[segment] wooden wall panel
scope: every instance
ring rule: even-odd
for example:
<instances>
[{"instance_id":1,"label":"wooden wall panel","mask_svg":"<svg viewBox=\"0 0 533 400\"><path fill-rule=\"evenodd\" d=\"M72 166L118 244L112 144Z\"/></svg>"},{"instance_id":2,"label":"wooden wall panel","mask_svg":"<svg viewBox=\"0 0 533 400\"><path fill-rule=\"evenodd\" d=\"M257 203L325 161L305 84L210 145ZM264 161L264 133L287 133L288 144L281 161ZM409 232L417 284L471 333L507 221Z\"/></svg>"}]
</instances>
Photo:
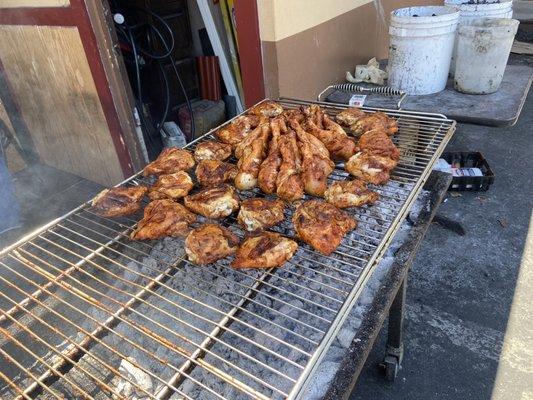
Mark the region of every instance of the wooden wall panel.
<instances>
[{"instance_id":1,"label":"wooden wall panel","mask_svg":"<svg viewBox=\"0 0 533 400\"><path fill-rule=\"evenodd\" d=\"M101 105L77 28L73 27L29 26L0 26L0 51L4 69L34 142L37 152L44 163L105 185L115 184L124 178Z\"/></svg>"},{"instance_id":2,"label":"wooden wall panel","mask_svg":"<svg viewBox=\"0 0 533 400\"><path fill-rule=\"evenodd\" d=\"M65 7L70 5L70 0L0 0L0 8L7 8L30 7Z\"/></svg>"}]
</instances>

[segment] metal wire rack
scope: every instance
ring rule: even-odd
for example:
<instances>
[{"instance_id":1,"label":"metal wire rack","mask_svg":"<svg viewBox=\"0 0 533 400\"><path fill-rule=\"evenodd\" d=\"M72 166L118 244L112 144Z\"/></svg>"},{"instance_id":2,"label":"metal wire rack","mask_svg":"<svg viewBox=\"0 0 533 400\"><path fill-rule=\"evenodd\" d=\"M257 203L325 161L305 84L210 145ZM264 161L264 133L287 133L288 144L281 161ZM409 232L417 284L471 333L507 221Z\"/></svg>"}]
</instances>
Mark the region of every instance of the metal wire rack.
<instances>
[{"instance_id":1,"label":"metal wire rack","mask_svg":"<svg viewBox=\"0 0 533 400\"><path fill-rule=\"evenodd\" d=\"M348 210L359 222L357 229L345 237L341 245L331 256L323 256L302 242L294 257L283 268L254 271L232 269L226 259L206 268L192 265L184 258L183 241L177 238L146 242L131 241L128 236L142 215L110 219L94 214L87 203L42 227L0 253L0 398L93 399L119 398L176 399L286 399L302 398L306 384L324 355L429 174L431 168L455 130L455 123L441 115L382 110L399 122L399 132L395 139L403 155L388 185L373 188L380 193L380 200L371 207ZM289 209L285 223L274 229L290 237L294 236ZM150 184L150 180L138 174L122 183L128 185ZM283 98L280 103L288 109L312 103ZM232 216L221 222L239 235L243 235ZM329 179L338 181L348 176L339 164ZM320 103L332 116L347 106ZM258 190L240 193L241 197L263 196ZM189 145L210 137L210 132Z\"/></svg>"}]
</instances>

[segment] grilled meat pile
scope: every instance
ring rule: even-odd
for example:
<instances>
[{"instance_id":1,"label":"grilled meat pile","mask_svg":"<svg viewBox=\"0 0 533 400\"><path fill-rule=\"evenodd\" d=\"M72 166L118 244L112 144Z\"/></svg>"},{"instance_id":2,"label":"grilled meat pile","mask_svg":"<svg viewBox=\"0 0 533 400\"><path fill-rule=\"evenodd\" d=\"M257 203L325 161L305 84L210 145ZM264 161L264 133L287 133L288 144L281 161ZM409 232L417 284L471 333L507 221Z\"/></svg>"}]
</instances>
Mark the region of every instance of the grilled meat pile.
<instances>
[{"instance_id":1,"label":"grilled meat pile","mask_svg":"<svg viewBox=\"0 0 533 400\"><path fill-rule=\"evenodd\" d=\"M357 227L356 220L340 209L374 204L380 196L367 187L367 183L379 185L387 182L400 157L399 151L390 138L398 131L397 122L383 113L368 114L357 108L346 109L331 119L319 105L303 106L299 109L285 110L276 102L264 101L250 109L246 115L240 116L214 133L217 140L208 140L197 144L194 152L177 148L166 148L156 160L146 166L143 172L144 176L156 175L158 180L149 188L143 187L115 188L104 191L93 200L93 209L99 214L109 217L127 215L140 210L142 198L147 191L151 201L144 210L144 217L130 236L134 240L155 239L167 236L186 236L185 250L191 263L205 265L235 254L232 266L236 268L262 268L279 267L293 256L299 246L296 242L275 232L267 231L285 220L286 203L301 200L306 194L316 197L323 197L326 201L314 199L296 203L292 219L297 237L322 253L328 255L335 251L346 234ZM241 244L237 235L221 225L206 223L190 231L197 218L195 214L211 219L223 219L240 209L236 219L245 233ZM328 185L328 179L336 167L333 161L344 162L346 170L356 178L352 180L336 181ZM241 202L235 188L239 190L260 190L266 194L277 198L249 198ZM193 179L188 172L196 165ZM200 189L195 191L194 177Z\"/></svg>"}]
</instances>

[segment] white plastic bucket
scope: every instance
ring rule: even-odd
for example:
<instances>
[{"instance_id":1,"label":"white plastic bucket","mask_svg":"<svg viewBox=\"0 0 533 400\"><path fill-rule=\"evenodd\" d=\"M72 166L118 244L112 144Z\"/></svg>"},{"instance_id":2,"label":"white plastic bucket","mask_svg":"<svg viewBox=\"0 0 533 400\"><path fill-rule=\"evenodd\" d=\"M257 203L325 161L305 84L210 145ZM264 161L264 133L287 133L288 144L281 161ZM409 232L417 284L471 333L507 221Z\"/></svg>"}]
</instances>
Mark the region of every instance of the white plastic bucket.
<instances>
[{"instance_id":1,"label":"white plastic bucket","mask_svg":"<svg viewBox=\"0 0 533 400\"><path fill-rule=\"evenodd\" d=\"M473 19L482 18L512 18L513 12L513 0L486 0L486 3L472 4L467 0L444 0L444 5L451 6L458 8L460 12L459 24ZM456 45L455 43L450 70L450 76L453 77L455 69Z\"/></svg>"},{"instance_id":2,"label":"white plastic bucket","mask_svg":"<svg viewBox=\"0 0 533 400\"><path fill-rule=\"evenodd\" d=\"M442 91L446 85L459 15L459 11L455 8L443 6L423 6L419 7L410 7L398 9L392 12L389 33L390 37L388 70L389 74L388 85L413 95L419 95L435 93Z\"/></svg>"},{"instance_id":3,"label":"white plastic bucket","mask_svg":"<svg viewBox=\"0 0 533 400\"><path fill-rule=\"evenodd\" d=\"M519 21L514 19L505 19L483 18L469 20L460 25L458 31L456 69L454 79L454 88L460 92L472 94L484 94L496 92L500 86L507 63L514 37L518 29Z\"/></svg>"}]
</instances>

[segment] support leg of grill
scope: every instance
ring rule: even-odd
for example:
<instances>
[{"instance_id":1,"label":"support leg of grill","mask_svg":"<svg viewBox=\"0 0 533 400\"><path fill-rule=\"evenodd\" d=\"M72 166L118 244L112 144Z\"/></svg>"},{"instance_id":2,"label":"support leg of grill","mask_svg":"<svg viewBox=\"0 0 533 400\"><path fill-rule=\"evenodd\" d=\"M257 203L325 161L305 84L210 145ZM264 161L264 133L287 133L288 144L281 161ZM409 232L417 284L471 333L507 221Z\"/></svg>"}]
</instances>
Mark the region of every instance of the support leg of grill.
<instances>
[{"instance_id":1,"label":"support leg of grill","mask_svg":"<svg viewBox=\"0 0 533 400\"><path fill-rule=\"evenodd\" d=\"M407 277L406 275L394 299L389 312L388 335L385 355L383 365L386 377L388 381L394 381L396 377L402 362L404 349L403 344L403 324L404 318Z\"/></svg>"}]
</instances>

